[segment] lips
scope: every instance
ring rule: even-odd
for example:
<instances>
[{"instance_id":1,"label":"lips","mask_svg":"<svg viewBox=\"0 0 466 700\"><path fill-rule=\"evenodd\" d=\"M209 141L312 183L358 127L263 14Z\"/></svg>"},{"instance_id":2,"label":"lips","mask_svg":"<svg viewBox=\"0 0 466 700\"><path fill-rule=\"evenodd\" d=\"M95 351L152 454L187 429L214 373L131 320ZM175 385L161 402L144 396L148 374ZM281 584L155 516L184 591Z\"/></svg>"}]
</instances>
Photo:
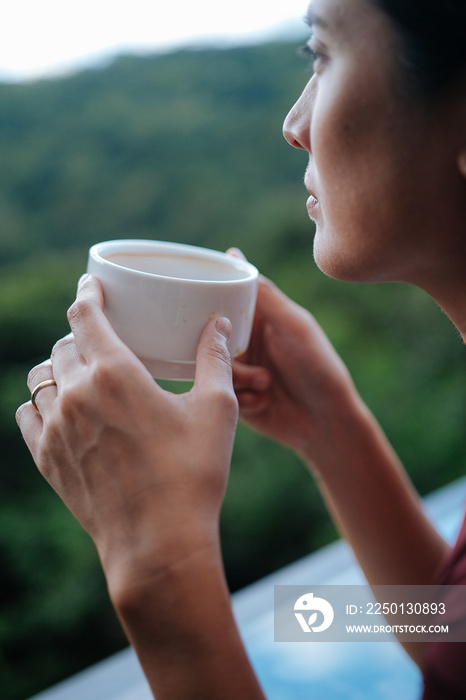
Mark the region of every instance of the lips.
<instances>
[{"instance_id":1,"label":"lips","mask_svg":"<svg viewBox=\"0 0 466 700\"><path fill-rule=\"evenodd\" d=\"M306 206L308 213L311 218L313 218L313 214L315 210L319 203L317 198L316 198L314 194L311 193L307 201Z\"/></svg>"},{"instance_id":2,"label":"lips","mask_svg":"<svg viewBox=\"0 0 466 700\"><path fill-rule=\"evenodd\" d=\"M308 202L313 201L316 203L318 202L317 196L316 196L314 191L310 184L309 185L305 178L304 184L307 191L310 196L309 197Z\"/></svg>"},{"instance_id":3,"label":"lips","mask_svg":"<svg viewBox=\"0 0 466 700\"><path fill-rule=\"evenodd\" d=\"M306 171L304 180L304 184L307 191L309 195L306 205L307 210L310 217L314 218L315 211L319 204L319 200L316 196L311 184L311 178L309 177L312 173L311 167L309 165Z\"/></svg>"}]
</instances>

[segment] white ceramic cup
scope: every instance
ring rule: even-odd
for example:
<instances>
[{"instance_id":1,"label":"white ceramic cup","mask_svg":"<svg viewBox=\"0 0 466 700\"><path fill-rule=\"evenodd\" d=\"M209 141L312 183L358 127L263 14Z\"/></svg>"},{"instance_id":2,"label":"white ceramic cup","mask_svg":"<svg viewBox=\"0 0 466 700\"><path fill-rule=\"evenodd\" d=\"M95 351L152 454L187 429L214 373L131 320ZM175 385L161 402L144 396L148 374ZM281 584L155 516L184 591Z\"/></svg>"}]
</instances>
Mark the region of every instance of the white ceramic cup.
<instances>
[{"instance_id":1,"label":"white ceramic cup","mask_svg":"<svg viewBox=\"0 0 466 700\"><path fill-rule=\"evenodd\" d=\"M254 266L241 259L216 251L183 244L144 240L114 240L96 244L90 248L87 271L99 279L103 287L105 300L104 312L118 335L146 366L154 378L192 380L194 376L197 345L202 330L211 317L226 316L232 323L232 332L229 344L231 356L235 358L245 351L249 343L257 295L258 271Z\"/></svg>"}]
</instances>

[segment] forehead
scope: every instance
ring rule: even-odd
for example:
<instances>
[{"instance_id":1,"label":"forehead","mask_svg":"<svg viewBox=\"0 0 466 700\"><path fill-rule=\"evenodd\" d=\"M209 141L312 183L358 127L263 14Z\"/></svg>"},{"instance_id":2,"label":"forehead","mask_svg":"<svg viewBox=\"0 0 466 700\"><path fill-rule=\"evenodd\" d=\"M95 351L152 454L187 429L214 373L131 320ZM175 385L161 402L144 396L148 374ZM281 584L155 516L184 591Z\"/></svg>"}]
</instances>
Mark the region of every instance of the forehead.
<instances>
[{"instance_id":1,"label":"forehead","mask_svg":"<svg viewBox=\"0 0 466 700\"><path fill-rule=\"evenodd\" d=\"M308 6L307 19L317 39L322 42L332 58L343 59L346 70L352 67L368 75L373 67L393 79L399 69L397 58L399 51L399 40L390 19L373 0L311 0Z\"/></svg>"},{"instance_id":2,"label":"forehead","mask_svg":"<svg viewBox=\"0 0 466 700\"><path fill-rule=\"evenodd\" d=\"M330 33L347 36L355 33L366 34L381 22L387 24L387 18L371 0L311 0L308 6L306 18L309 24Z\"/></svg>"}]
</instances>

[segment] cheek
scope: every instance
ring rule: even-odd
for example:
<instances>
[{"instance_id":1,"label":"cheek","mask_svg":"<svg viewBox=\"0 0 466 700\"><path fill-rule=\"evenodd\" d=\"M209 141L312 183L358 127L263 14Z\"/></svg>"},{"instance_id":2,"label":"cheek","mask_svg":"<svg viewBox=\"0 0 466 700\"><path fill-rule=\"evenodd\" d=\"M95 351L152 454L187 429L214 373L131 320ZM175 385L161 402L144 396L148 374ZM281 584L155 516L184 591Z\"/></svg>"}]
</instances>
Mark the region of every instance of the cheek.
<instances>
[{"instance_id":1,"label":"cheek","mask_svg":"<svg viewBox=\"0 0 466 700\"><path fill-rule=\"evenodd\" d=\"M321 207L317 221L317 231L314 244L314 256L319 267L327 274L336 278L355 281L370 281L384 276L398 248L396 240L399 229L397 205L402 187L397 159L394 127L384 116L378 100L361 102L356 94L333 101L325 111L316 102L315 120L312 126L314 142L313 154Z\"/></svg>"},{"instance_id":2,"label":"cheek","mask_svg":"<svg viewBox=\"0 0 466 700\"><path fill-rule=\"evenodd\" d=\"M364 129L359 122L353 100L343 102L331 100L328 109L324 103L316 105L311 131L311 140L313 144L313 156L320 209L317 221L317 232L315 244L315 253L317 262L321 267L320 258L324 252L326 259L340 255L348 256L348 246L358 241L358 232L367 220L366 207L373 197L374 179L366 177L366 170L370 168L368 146L361 141L361 133ZM371 197L367 197L367 188L371 189Z\"/></svg>"},{"instance_id":3,"label":"cheek","mask_svg":"<svg viewBox=\"0 0 466 700\"><path fill-rule=\"evenodd\" d=\"M387 135L391 129L384 105L376 85L370 90L349 80L347 90L329 89L319 95L316 101L311 128L311 140L316 169L325 190L340 189L340 194L344 195L347 188L351 189L370 172L378 169L385 149Z\"/></svg>"}]
</instances>

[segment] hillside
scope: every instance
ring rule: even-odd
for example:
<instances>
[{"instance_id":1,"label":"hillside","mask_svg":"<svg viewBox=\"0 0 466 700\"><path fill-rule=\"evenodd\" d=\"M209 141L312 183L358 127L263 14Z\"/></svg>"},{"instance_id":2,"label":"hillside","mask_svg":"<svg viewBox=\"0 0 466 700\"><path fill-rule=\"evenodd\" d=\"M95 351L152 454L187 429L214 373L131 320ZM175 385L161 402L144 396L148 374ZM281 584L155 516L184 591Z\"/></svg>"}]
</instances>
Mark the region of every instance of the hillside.
<instances>
[{"instance_id":1,"label":"hillside","mask_svg":"<svg viewBox=\"0 0 466 700\"><path fill-rule=\"evenodd\" d=\"M225 50L188 51L149 57L122 57L106 68L86 71L69 78L21 85L0 85L0 436L2 443L0 463L0 675L3 700L20 700L114 651L125 643L107 599L105 586L93 546L36 471L13 419L16 406L29 398L25 379L31 366L47 357L54 342L67 332L66 309L71 302L91 244L101 240L124 237L153 238L199 244L222 250L233 244L289 294L314 312L349 366L363 395L378 417L423 494L463 473L465 449L464 348L450 324L432 301L420 291L399 285L350 285L325 278L312 261L312 226L306 214L302 180L306 156L290 148L281 136L282 121L310 75L294 45L276 44ZM232 591L335 538L336 534L314 484L295 456L239 426L230 483L222 515L222 534L227 575Z\"/></svg>"}]
</instances>

